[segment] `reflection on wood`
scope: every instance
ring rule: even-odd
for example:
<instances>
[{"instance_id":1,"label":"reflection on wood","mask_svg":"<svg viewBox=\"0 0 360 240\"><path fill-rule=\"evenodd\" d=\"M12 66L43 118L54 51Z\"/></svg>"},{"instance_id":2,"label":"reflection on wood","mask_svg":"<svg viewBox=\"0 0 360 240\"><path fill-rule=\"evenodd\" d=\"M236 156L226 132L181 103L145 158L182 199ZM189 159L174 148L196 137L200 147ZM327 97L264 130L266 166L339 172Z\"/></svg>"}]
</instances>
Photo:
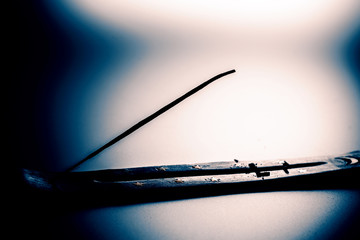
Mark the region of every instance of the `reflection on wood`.
<instances>
[{"instance_id":1,"label":"reflection on wood","mask_svg":"<svg viewBox=\"0 0 360 240\"><path fill-rule=\"evenodd\" d=\"M360 161L360 151L356 151L339 156L281 160L252 162L244 161L217 162L193 164L142 167L138 168L116 169L80 172L52 173L45 173L24 169L23 174L24 179L30 191L35 191L44 195L50 195L70 200L80 201L81 204L94 203L118 204L188 198L248 192L271 191L305 189L349 188L359 188Z\"/></svg>"}]
</instances>

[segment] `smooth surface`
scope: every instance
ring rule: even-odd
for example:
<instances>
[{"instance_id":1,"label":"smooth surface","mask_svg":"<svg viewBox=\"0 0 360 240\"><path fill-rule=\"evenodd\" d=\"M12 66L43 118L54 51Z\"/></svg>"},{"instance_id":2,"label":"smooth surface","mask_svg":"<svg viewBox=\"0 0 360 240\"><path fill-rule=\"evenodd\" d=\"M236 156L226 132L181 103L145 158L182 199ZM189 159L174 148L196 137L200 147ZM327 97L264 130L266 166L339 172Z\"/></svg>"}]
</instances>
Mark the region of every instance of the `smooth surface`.
<instances>
[{"instance_id":1,"label":"smooth surface","mask_svg":"<svg viewBox=\"0 0 360 240\"><path fill-rule=\"evenodd\" d=\"M133 205L58 212L54 214L49 213L37 216L47 218L38 221L29 233L34 232L39 237L44 237L48 239L182 239L331 239L339 239L350 229L355 231L358 218L360 195L359 191L340 190L328 191L318 191L282 192L245 194L165 202Z\"/></svg>"}]
</instances>

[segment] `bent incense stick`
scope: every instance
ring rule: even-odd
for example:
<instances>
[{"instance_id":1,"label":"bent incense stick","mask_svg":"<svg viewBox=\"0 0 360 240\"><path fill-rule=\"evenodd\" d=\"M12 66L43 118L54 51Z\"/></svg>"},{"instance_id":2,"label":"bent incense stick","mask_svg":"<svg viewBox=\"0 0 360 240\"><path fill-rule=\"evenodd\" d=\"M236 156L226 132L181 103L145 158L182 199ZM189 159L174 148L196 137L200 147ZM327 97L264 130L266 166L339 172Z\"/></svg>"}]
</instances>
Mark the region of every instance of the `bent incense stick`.
<instances>
[{"instance_id":1,"label":"bent incense stick","mask_svg":"<svg viewBox=\"0 0 360 240\"><path fill-rule=\"evenodd\" d=\"M66 172L70 172L88 160L92 158L111 146L129 135L156 118L170 109L184 100L202 89L217 80L225 76L235 72L235 70L231 70L217 75L196 87L168 104L149 116L142 120L137 123L107 143L93 152L77 163L67 169Z\"/></svg>"}]
</instances>

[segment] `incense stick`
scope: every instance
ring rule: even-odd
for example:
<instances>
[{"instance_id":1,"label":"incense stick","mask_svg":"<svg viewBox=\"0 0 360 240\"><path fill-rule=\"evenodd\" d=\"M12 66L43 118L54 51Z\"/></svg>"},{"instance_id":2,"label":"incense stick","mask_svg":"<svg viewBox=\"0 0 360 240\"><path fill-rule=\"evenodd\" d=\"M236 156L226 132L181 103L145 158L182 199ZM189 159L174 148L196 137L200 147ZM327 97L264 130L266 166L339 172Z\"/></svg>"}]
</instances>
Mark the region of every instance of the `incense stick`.
<instances>
[{"instance_id":1,"label":"incense stick","mask_svg":"<svg viewBox=\"0 0 360 240\"><path fill-rule=\"evenodd\" d=\"M219 74L208 80L186 93L173 101L147 117L134 125L119 135L102 146L93 152L77 163L67 169L65 172L69 172L73 170L88 160L94 157L117 142L126 137L143 126L162 114L189 97L205 87L211 83L225 76L235 72L235 70L231 70L226 72Z\"/></svg>"}]
</instances>

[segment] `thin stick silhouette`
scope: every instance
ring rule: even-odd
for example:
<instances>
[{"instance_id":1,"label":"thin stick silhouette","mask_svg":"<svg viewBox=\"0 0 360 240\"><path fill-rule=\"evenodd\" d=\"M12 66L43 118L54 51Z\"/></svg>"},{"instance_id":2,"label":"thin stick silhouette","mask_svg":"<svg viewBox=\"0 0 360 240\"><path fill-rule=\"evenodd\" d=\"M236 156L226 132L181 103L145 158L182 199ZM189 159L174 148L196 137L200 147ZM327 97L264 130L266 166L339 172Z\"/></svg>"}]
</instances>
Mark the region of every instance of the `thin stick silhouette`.
<instances>
[{"instance_id":1,"label":"thin stick silhouette","mask_svg":"<svg viewBox=\"0 0 360 240\"><path fill-rule=\"evenodd\" d=\"M235 70L231 70L217 75L201 84L173 101L147 117L134 125L122 133L93 152L77 163L65 170L65 172L69 172L73 170L88 160L92 158L111 146L140 128L176 105L197 92L205 87L211 83L225 76L235 72Z\"/></svg>"}]
</instances>

